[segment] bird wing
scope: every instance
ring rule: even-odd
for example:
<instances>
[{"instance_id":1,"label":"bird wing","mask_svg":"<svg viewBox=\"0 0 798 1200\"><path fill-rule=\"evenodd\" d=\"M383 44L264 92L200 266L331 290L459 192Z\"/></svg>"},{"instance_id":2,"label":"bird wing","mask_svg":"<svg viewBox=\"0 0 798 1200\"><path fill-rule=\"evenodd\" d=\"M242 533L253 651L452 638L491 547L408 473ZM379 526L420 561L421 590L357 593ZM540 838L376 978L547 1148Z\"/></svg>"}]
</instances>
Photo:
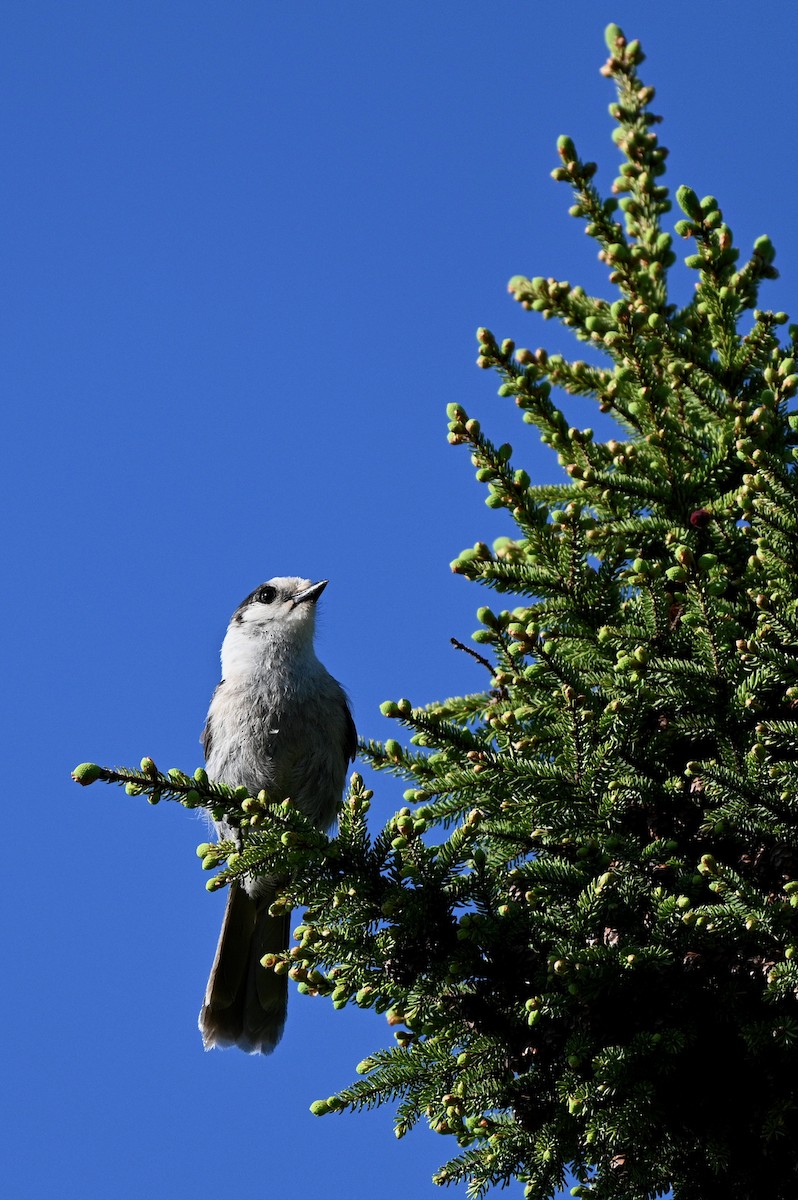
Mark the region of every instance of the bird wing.
<instances>
[{"instance_id":1,"label":"bird wing","mask_svg":"<svg viewBox=\"0 0 798 1200\"><path fill-rule=\"evenodd\" d=\"M342 696L341 701L344 714L344 749L347 762L354 761L357 751L357 733L349 704L345 696Z\"/></svg>"},{"instance_id":2,"label":"bird wing","mask_svg":"<svg viewBox=\"0 0 798 1200\"><path fill-rule=\"evenodd\" d=\"M203 748L205 762L209 759L211 751L213 736L213 728L211 714L214 700L224 681L221 681L215 689L210 701L209 710L199 740Z\"/></svg>"}]
</instances>

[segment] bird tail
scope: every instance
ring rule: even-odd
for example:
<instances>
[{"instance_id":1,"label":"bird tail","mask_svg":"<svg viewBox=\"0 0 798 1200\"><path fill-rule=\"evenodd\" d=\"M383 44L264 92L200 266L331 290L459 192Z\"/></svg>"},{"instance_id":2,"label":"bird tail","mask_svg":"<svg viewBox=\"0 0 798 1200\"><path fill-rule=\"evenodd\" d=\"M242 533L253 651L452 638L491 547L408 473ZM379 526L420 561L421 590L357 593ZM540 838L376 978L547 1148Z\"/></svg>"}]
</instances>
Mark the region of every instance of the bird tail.
<instances>
[{"instance_id":1,"label":"bird tail","mask_svg":"<svg viewBox=\"0 0 798 1200\"><path fill-rule=\"evenodd\" d=\"M253 898L236 882L230 887L220 936L199 1019L205 1049L235 1045L250 1053L270 1054L280 1040L286 1019L288 993L286 975L278 975L260 965L264 954L283 952L288 945L290 932L290 915L275 917L269 916L268 909L274 898L273 893Z\"/></svg>"}]
</instances>

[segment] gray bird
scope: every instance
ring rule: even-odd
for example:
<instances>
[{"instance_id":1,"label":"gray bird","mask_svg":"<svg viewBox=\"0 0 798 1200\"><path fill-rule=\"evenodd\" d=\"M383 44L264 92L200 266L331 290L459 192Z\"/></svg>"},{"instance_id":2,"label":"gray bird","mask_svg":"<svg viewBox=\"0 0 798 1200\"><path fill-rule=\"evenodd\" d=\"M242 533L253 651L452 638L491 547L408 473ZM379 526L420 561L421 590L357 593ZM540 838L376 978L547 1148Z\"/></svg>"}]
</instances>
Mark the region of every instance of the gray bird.
<instances>
[{"instance_id":1,"label":"gray bird","mask_svg":"<svg viewBox=\"0 0 798 1200\"><path fill-rule=\"evenodd\" d=\"M264 788L273 802L289 799L322 831L335 821L349 765L356 753L356 732L345 692L316 657L313 644L316 602L328 583L290 577L272 579L252 592L233 613L221 650L222 680L213 695L201 740L210 779L245 788L255 797ZM250 1053L271 1053L281 1036L287 1015L287 979L260 965L264 955L283 951L289 944L290 915L271 917L267 911L275 896L275 880L249 877L230 886L222 928L199 1020L205 1048L234 1045ZM224 822L215 823L220 838L236 838L236 831Z\"/></svg>"}]
</instances>

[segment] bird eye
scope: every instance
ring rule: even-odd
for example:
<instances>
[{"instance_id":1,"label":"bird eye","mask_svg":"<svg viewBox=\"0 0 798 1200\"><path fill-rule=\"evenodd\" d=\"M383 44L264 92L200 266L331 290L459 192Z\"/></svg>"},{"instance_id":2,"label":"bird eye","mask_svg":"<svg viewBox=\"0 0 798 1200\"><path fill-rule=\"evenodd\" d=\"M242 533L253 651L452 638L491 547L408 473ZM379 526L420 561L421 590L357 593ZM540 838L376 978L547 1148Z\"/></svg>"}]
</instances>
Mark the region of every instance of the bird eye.
<instances>
[{"instance_id":1,"label":"bird eye","mask_svg":"<svg viewBox=\"0 0 798 1200\"><path fill-rule=\"evenodd\" d=\"M257 600L261 603L266 604L270 604L274 601L276 594L276 588L267 585L259 589L257 595Z\"/></svg>"}]
</instances>

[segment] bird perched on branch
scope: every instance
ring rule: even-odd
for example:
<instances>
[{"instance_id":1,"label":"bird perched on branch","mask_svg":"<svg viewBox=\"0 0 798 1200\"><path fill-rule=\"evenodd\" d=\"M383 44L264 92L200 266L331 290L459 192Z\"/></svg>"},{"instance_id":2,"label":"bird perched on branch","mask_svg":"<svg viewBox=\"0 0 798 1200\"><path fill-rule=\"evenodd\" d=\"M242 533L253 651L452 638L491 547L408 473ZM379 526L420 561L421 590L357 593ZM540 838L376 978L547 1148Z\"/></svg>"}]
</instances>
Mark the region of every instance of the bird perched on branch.
<instances>
[{"instance_id":1,"label":"bird perched on branch","mask_svg":"<svg viewBox=\"0 0 798 1200\"><path fill-rule=\"evenodd\" d=\"M202 736L207 771L212 780L245 787L253 797L264 788L273 803L289 798L318 829L325 830L335 821L349 765L356 753L356 732L345 692L316 657L313 645L316 603L328 582L288 577L271 579L251 593L233 613L221 650L222 680L214 692ZM205 1048L234 1045L250 1053L270 1053L279 1041L287 1015L287 978L261 966L263 955L282 952L288 947L290 914L270 916L268 910L276 896L276 880L250 876L231 884L221 932L199 1020ZM223 821L215 822L219 838L236 838L234 828Z\"/></svg>"}]
</instances>

